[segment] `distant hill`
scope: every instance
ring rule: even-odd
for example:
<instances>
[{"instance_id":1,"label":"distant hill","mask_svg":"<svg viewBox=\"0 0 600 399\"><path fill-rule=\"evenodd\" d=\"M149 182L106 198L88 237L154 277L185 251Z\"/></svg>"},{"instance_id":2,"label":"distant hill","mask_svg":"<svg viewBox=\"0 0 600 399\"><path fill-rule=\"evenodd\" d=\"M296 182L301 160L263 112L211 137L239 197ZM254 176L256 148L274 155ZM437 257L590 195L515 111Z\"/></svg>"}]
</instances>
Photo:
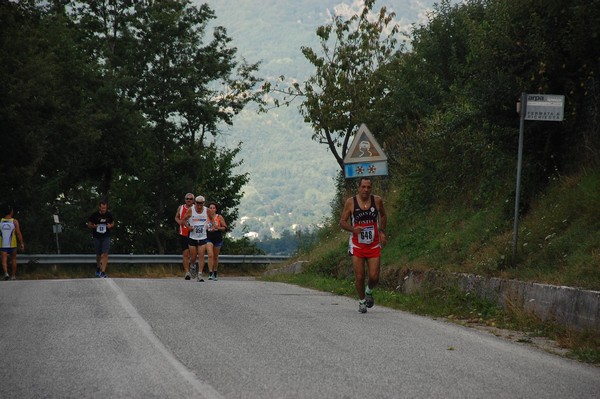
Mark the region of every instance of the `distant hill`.
<instances>
[{"instance_id":1,"label":"distant hill","mask_svg":"<svg viewBox=\"0 0 600 399\"><path fill-rule=\"evenodd\" d=\"M218 138L225 146L236 147L239 141L243 142L241 156L244 161L240 171L250 173L250 181L244 190L244 195L240 208L240 215L247 230L259 232L259 238L276 238L286 229L298 228L303 229L320 223L330 212L330 206L334 193L334 177L338 170L337 164L325 146L312 141L312 130L302 119L298 111L299 103L288 108L274 110L265 115L258 115L254 110L246 110L235 119L233 127L223 127L223 135ZM308 0L265 0L258 2L243 0L212 0L207 2L217 15L216 24L226 27L239 54L249 62L262 61L260 76L273 78L283 75L303 81L314 72L301 53L301 46L317 47L318 42L315 32L318 26L326 24L330 15L336 12L348 13L358 9L360 1ZM411 23L424 20L425 7L430 7L435 1L396 0L376 3L376 11L384 4L390 9L395 11L399 22L407 30ZM239 237L242 233L242 224L239 220L234 235Z\"/></svg>"}]
</instances>

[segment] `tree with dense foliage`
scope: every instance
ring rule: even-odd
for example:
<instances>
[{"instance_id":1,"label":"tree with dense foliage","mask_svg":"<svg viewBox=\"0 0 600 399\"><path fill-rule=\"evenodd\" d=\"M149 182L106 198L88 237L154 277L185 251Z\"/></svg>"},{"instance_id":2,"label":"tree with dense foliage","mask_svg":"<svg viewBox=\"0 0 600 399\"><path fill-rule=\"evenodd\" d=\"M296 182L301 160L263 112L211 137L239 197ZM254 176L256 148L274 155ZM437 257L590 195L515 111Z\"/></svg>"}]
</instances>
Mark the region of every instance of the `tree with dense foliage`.
<instances>
[{"instance_id":1,"label":"tree with dense foliage","mask_svg":"<svg viewBox=\"0 0 600 399\"><path fill-rule=\"evenodd\" d=\"M597 65L600 55L599 37L600 4L576 0L567 5L559 1L544 2L487 0L450 5L447 1L439 4L427 23L414 30L411 51L398 57L390 81L390 91L397 94L385 106L391 110L387 130L402 129L396 136L395 152L402 154L400 160L402 176L411 176L421 201L460 198L481 204L502 196L510 196L513 183L518 133L518 115L514 109L521 93L564 94L566 98L565 119L562 123L528 122L526 126L524 176L527 188L523 202L528 202L533 194L546 185L550 176L561 172L578 170L583 164L594 165L600 160L597 119L598 97ZM418 105L410 114L403 97L410 99L410 104ZM406 124L407 115L412 115L410 123Z\"/></svg>"},{"instance_id":2,"label":"tree with dense foliage","mask_svg":"<svg viewBox=\"0 0 600 399\"><path fill-rule=\"evenodd\" d=\"M26 234L41 238L29 241L28 249L32 251L46 250L53 242L51 221L59 203L67 200L65 193L81 188L88 178L90 157L94 154L96 141L100 135L95 121L102 117L103 112L97 101L97 82L101 82L101 76L89 62L77 41L77 29L64 13L56 13L52 7L43 7L32 1L19 2L1 1L0 6L1 30L3 39L0 46L1 72L0 90L2 101L0 108L4 155L0 161L0 178L3 182L2 201L13 203L18 211L27 211L21 216Z\"/></svg>"},{"instance_id":3,"label":"tree with dense foliage","mask_svg":"<svg viewBox=\"0 0 600 399\"><path fill-rule=\"evenodd\" d=\"M239 152L217 151L208 143L207 134L216 135L218 122L232 123L232 118L251 101L261 101L252 90L258 80L253 74L258 68L258 64L237 63L235 48L229 48L230 39L222 27L215 28L213 39L207 45L203 45L207 23L214 18L214 13L206 4L199 7L192 6L190 2L166 1L162 2L140 2L128 13L130 22L122 28L123 46L128 49L126 68L134 84L127 86L128 93L146 121L144 132L146 149L135 173L137 180L129 182L128 188L134 188L143 182L141 189L149 194L150 201L141 205L142 211L129 224L140 227L149 221L153 223L144 230L153 232L155 246L162 254L167 239L173 238L171 209L176 209L178 198L174 193L183 193L191 189L206 196L214 184L219 184L223 179L216 175L225 171L233 184L220 184L220 197L230 199L231 213L228 217L235 216L234 208L239 202L241 186L248 180L246 175L232 176L232 169L236 164L230 156Z\"/></svg>"},{"instance_id":4,"label":"tree with dense foliage","mask_svg":"<svg viewBox=\"0 0 600 399\"><path fill-rule=\"evenodd\" d=\"M439 201L460 199L480 205L497 198L511 196L518 132L518 115L514 110L521 93L565 94L566 98L565 121L561 123L536 122L527 124L525 147L525 177L528 189L524 196L526 203L534 192L546 184L550 175L581 166L577 159L595 165L600 161L598 125L598 82L600 7L599 2L573 1L566 5L558 0L541 3L533 1L472 0L455 4L443 1L435 6L426 24L414 27L408 48L396 48L398 30L385 31L388 25L393 26L393 15L381 10L376 21L367 19L374 2L366 0L362 12L346 20L336 15L329 24L319 28L316 33L321 42L320 52L305 47L301 51L316 69L313 76L284 90L266 85L272 91L286 93L283 102L276 100L275 105L287 104L296 97L303 99L299 110L314 130L313 139L326 143L342 168L349 140L362 123L367 123L386 149L392 174L405 180L414 207Z\"/></svg>"},{"instance_id":5,"label":"tree with dense foliage","mask_svg":"<svg viewBox=\"0 0 600 399\"><path fill-rule=\"evenodd\" d=\"M42 2L34 0L16 3L0 0L0 15L3 40L0 44L1 69L0 86L0 121L6 143L13 151L1 160L0 177L9 187L1 200L21 205L27 212L20 217L26 229L34 225L40 230L30 247L31 251L49 251L53 245L51 214L58 213L65 227L63 252L80 252L89 249L89 233L82 224L101 198L107 198L118 221L114 236L114 251L162 253L177 249L173 216L184 192L194 191L220 203L228 220L235 220L243 186L249 176L234 173L240 148L231 150L218 147L218 124L232 124L234 117L250 102L262 102L260 94L256 89L258 65L240 60L224 28L216 27L208 40L207 25L216 16L207 4L195 7L191 1L85 1Z\"/></svg>"},{"instance_id":6,"label":"tree with dense foliage","mask_svg":"<svg viewBox=\"0 0 600 399\"><path fill-rule=\"evenodd\" d=\"M287 96L284 100L285 104L298 97L302 98L300 109L306 123L310 123L314 131L313 139L326 144L343 172L343 160L350 146L350 139L362 122L372 126L377 124L377 117L373 112L388 93L382 72L398 48L397 34L399 28L392 23L395 13L389 13L383 6L373 21L372 12L375 0L366 0L362 12L346 20L339 16L334 16L330 23L318 28L316 34L320 41L320 50L315 50L309 47L303 47L302 52L307 60L315 67L315 73L302 84L296 83L284 90ZM275 99L276 105L279 106L279 100ZM274 86L275 91L281 90ZM267 84L268 89L273 88Z\"/></svg>"}]
</instances>

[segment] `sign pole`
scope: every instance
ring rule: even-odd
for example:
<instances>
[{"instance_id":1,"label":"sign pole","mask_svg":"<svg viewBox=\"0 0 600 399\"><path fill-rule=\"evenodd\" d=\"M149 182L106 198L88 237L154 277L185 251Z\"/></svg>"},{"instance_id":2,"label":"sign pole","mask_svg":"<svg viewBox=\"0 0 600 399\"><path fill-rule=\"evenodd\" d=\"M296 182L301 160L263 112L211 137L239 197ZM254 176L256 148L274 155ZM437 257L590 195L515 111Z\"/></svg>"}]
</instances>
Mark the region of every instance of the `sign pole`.
<instances>
[{"instance_id":1,"label":"sign pole","mask_svg":"<svg viewBox=\"0 0 600 399\"><path fill-rule=\"evenodd\" d=\"M61 231L62 231L62 227L60 224L59 220L59 216L56 214L52 216L54 220L53 231L55 234L56 238L57 254L60 254L59 238L58 236Z\"/></svg>"},{"instance_id":2,"label":"sign pole","mask_svg":"<svg viewBox=\"0 0 600 399\"><path fill-rule=\"evenodd\" d=\"M520 115L520 126L518 150L517 170L516 181L515 205L514 218L513 247L513 266L517 265L516 264L518 233L519 205L520 199L521 172L522 168L522 157L523 151L524 131L525 117L527 106L527 94L523 92L521 96L519 113Z\"/></svg>"},{"instance_id":3,"label":"sign pole","mask_svg":"<svg viewBox=\"0 0 600 399\"><path fill-rule=\"evenodd\" d=\"M521 95L520 106L518 110L520 114L520 127L517 169L515 203L513 246L513 266L516 265L518 235L518 225L520 196L521 176L525 120L546 121L562 121L564 117L564 95L528 94L524 92Z\"/></svg>"},{"instance_id":4,"label":"sign pole","mask_svg":"<svg viewBox=\"0 0 600 399\"><path fill-rule=\"evenodd\" d=\"M60 248L59 243L58 232L54 235L56 235L56 242L57 250L57 254L60 254Z\"/></svg>"}]
</instances>

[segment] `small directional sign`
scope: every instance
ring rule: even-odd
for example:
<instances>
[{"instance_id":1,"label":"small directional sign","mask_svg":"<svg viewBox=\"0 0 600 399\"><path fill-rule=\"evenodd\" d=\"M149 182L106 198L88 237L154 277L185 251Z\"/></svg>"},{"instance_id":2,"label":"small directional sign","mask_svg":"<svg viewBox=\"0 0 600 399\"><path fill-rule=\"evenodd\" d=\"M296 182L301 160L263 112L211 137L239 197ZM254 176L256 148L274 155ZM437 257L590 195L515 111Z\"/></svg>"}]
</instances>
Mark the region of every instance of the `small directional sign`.
<instances>
[{"instance_id":1,"label":"small directional sign","mask_svg":"<svg viewBox=\"0 0 600 399\"><path fill-rule=\"evenodd\" d=\"M345 178L365 177L372 176L384 175L388 175L387 161L380 161L378 162L362 163L344 164Z\"/></svg>"},{"instance_id":2,"label":"small directional sign","mask_svg":"<svg viewBox=\"0 0 600 399\"><path fill-rule=\"evenodd\" d=\"M564 113L564 95L529 94L527 94L525 120L550 121L562 121Z\"/></svg>"},{"instance_id":3,"label":"small directional sign","mask_svg":"<svg viewBox=\"0 0 600 399\"><path fill-rule=\"evenodd\" d=\"M365 124L362 124L356 134L344 159L344 170L346 178L377 176L388 174L387 161L387 157Z\"/></svg>"}]
</instances>

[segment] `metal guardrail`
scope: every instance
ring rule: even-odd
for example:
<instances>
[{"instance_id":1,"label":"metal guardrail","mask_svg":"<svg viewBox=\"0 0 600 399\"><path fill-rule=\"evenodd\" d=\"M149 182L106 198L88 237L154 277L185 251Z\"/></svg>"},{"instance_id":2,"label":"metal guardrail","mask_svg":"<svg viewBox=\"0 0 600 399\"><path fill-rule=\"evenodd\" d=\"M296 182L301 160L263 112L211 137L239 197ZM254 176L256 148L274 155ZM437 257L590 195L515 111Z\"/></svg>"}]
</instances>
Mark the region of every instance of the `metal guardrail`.
<instances>
[{"instance_id":1,"label":"metal guardrail","mask_svg":"<svg viewBox=\"0 0 600 399\"><path fill-rule=\"evenodd\" d=\"M17 264L24 264L31 263L38 264L96 264L96 258L94 254L41 254L33 255L19 254L17 257ZM116 264L178 264L182 262L182 254L156 255L111 254L109 256L109 263ZM290 258L290 256L282 255L219 255L219 263L228 264L269 264L282 262Z\"/></svg>"}]
</instances>

